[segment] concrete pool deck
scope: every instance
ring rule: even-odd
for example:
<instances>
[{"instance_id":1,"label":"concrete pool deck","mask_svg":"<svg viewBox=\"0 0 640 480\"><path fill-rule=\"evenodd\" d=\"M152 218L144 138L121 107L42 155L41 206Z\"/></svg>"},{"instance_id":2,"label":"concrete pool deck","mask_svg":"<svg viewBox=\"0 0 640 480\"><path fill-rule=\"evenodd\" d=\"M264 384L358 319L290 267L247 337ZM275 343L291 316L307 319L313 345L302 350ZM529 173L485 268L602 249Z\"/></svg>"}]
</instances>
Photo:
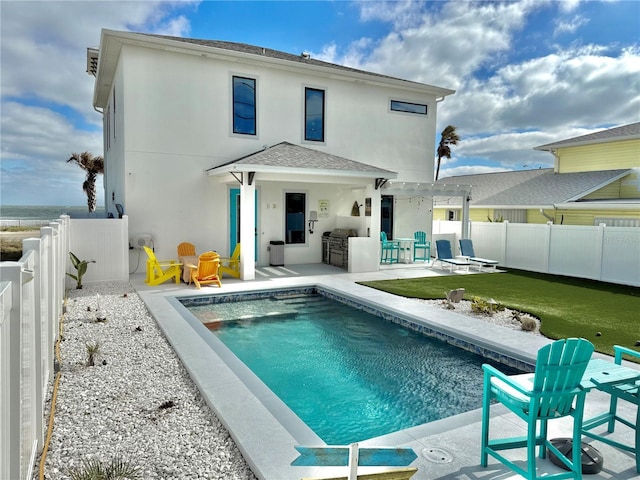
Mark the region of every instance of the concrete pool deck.
<instances>
[{"instance_id":1,"label":"concrete pool deck","mask_svg":"<svg viewBox=\"0 0 640 480\"><path fill-rule=\"evenodd\" d=\"M255 280L246 282L224 277L222 289L207 286L198 291L191 285L166 283L155 288L144 285L144 273L133 274L130 278L132 284L165 334L207 402L230 432L246 460L258 478L269 480L280 480L346 475L346 469L334 467L293 467L289 465L297 456L294 445L317 446L323 443L304 423L291 416L285 405L240 365L236 365L223 348L212 347L211 335L203 335L203 325L188 328L185 319L174 307L172 298L178 296L212 295L303 286L316 286L355 297L369 305L417 319L432 328L533 364L538 349L550 341L545 338L486 323L463 315L357 285L358 281L435 276L447 274L444 270L428 268L422 264L385 266L378 272L351 274L326 264L259 268ZM491 458L487 468L480 467L480 410L467 413L365 441L361 445L411 447L419 457L410 465L419 469L412 479L515 479L521 477ZM584 478L611 479L640 478L635 471L635 457L631 454L588 439L604 456L604 469L599 473ZM503 432L507 435L524 435L523 423L515 416L498 406L492 408L492 432ZM608 396L593 390L587 396L585 419L608 409ZM571 422L562 419L550 423L550 438L571 436ZM559 468L547 460L538 459L538 474L560 472ZM634 419L637 410L626 402L619 402L618 410L625 418ZM632 445L633 433L620 425L614 435ZM370 467L360 469L362 474L376 470ZM523 458L520 451L513 458ZM634 368L640 369L640 365L630 364Z\"/></svg>"}]
</instances>

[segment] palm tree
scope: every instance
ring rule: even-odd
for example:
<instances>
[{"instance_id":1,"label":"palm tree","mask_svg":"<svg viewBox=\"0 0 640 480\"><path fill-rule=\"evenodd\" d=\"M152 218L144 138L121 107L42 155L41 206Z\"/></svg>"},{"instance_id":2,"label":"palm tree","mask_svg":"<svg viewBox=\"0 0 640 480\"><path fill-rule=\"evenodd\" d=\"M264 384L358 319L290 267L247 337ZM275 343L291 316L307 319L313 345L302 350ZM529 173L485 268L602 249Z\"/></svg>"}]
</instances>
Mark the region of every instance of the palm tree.
<instances>
[{"instance_id":1,"label":"palm tree","mask_svg":"<svg viewBox=\"0 0 640 480\"><path fill-rule=\"evenodd\" d=\"M451 158L451 152L450 145L457 145L460 138L457 133L455 126L449 125L442 131L441 135L441 139L437 149L437 168L435 178L436 182L438 180L441 162L441 158Z\"/></svg>"},{"instance_id":2,"label":"palm tree","mask_svg":"<svg viewBox=\"0 0 640 480\"><path fill-rule=\"evenodd\" d=\"M67 162L74 162L81 168L86 171L86 177L82 187L87 197L89 213L95 211L96 207L96 182L97 174L104 174L104 160L102 156L94 156L90 153L86 151L80 154L73 153Z\"/></svg>"}]
</instances>

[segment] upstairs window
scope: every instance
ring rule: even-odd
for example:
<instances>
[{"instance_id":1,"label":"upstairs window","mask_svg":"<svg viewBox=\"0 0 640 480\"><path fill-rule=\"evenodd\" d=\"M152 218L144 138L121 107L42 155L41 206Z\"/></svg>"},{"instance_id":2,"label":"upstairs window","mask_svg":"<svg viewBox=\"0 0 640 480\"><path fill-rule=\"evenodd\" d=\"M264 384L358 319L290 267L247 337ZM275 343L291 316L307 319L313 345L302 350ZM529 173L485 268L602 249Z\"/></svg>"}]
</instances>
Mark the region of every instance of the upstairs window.
<instances>
[{"instance_id":1,"label":"upstairs window","mask_svg":"<svg viewBox=\"0 0 640 480\"><path fill-rule=\"evenodd\" d=\"M233 76L233 133L251 135L256 135L256 79Z\"/></svg>"},{"instance_id":2,"label":"upstairs window","mask_svg":"<svg viewBox=\"0 0 640 480\"><path fill-rule=\"evenodd\" d=\"M305 88L305 140L310 141L315 141L324 142L324 128L325 106L325 92L322 90L310 88Z\"/></svg>"},{"instance_id":3,"label":"upstairs window","mask_svg":"<svg viewBox=\"0 0 640 480\"><path fill-rule=\"evenodd\" d=\"M407 102L395 100L391 100L390 109L394 111L424 115L428 114L427 113L427 105Z\"/></svg>"}]
</instances>

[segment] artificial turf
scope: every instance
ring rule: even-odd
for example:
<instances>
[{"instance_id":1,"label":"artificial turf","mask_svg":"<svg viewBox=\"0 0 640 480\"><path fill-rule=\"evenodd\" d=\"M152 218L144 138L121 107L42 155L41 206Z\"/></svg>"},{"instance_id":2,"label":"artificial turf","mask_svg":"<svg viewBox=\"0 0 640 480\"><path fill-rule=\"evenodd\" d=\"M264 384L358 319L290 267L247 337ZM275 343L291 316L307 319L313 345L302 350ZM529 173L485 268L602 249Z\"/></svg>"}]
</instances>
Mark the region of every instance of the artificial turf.
<instances>
[{"instance_id":1,"label":"artificial turf","mask_svg":"<svg viewBox=\"0 0 640 480\"><path fill-rule=\"evenodd\" d=\"M506 272L469 275L460 275L363 282L359 284L409 298L436 299L444 298L450 289L465 288L465 300L471 300L476 296L486 300L491 298L508 308L531 314L541 320L541 333L551 339L578 337L586 338L594 344L596 351L613 355L613 345L620 345L640 351L640 288L581 279L516 270Z\"/></svg>"}]
</instances>

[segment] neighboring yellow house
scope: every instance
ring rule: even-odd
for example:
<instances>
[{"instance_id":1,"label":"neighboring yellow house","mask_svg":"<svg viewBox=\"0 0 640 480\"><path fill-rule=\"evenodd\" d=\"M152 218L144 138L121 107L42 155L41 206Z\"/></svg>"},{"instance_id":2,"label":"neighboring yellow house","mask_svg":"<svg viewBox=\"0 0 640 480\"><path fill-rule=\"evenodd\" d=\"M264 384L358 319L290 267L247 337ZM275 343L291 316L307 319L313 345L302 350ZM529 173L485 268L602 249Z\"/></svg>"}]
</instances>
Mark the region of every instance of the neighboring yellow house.
<instances>
[{"instance_id":1,"label":"neighboring yellow house","mask_svg":"<svg viewBox=\"0 0 640 480\"><path fill-rule=\"evenodd\" d=\"M555 156L554 168L449 177L438 180L436 184L461 184L472 185L472 199L469 206L470 221L497 221L506 220L516 223L545 223L550 221L556 224L579 225L640 226L640 122L540 146L534 149L549 152ZM434 202L433 220L460 220L461 197L435 197Z\"/></svg>"}]
</instances>

